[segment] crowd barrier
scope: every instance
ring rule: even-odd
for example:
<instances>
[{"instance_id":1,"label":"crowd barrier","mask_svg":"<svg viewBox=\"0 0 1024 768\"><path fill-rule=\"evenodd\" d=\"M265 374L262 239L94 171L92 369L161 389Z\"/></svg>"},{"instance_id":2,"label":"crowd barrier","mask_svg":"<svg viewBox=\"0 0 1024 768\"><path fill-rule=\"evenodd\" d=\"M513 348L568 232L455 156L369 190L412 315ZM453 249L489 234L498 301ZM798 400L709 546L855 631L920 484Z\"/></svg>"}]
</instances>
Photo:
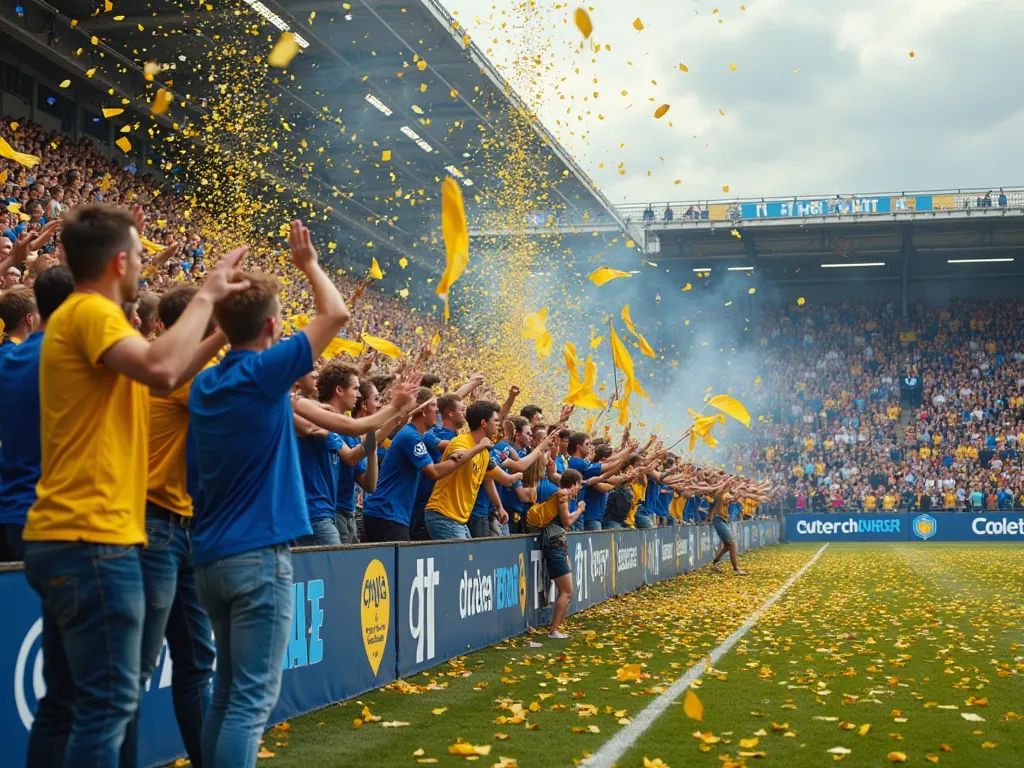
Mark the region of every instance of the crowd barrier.
<instances>
[{"instance_id":1,"label":"crowd barrier","mask_svg":"<svg viewBox=\"0 0 1024 768\"><path fill-rule=\"evenodd\" d=\"M518 536L483 540L305 550L294 552L294 613L280 696L270 718L276 723L350 698L548 622L555 588L546 573L538 536ZM567 541L576 585L569 612L576 613L610 598L694 570L710 561L718 543L710 525L645 530L628 530L570 534ZM0 573L0 591L5 597L5 629L0 635L0 675L13 686L0 699L0 713L8 765L24 765L27 737L37 702L45 692L42 674L40 601L18 569ZM165 646L152 679L143 695L139 743L141 765L161 765L185 754L173 714L170 691L172 663ZM781 527L776 520L732 522L740 552L778 542Z\"/></svg>"},{"instance_id":2,"label":"crowd barrier","mask_svg":"<svg viewBox=\"0 0 1024 768\"><path fill-rule=\"evenodd\" d=\"M827 514L785 514L783 527L785 540L792 542L923 542L928 541L951 542L974 542L1013 541L1024 543L1024 513L1006 512L962 513L940 512L916 513L861 512L841 513Z\"/></svg>"}]
</instances>

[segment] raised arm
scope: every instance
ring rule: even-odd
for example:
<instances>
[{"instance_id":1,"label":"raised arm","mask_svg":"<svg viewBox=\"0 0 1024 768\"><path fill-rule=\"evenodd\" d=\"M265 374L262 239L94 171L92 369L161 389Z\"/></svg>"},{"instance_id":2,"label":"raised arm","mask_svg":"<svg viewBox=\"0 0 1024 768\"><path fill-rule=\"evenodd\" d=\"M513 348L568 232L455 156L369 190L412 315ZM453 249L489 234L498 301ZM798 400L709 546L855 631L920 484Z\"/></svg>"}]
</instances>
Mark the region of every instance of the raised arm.
<instances>
[{"instance_id":1,"label":"raised arm","mask_svg":"<svg viewBox=\"0 0 1024 768\"><path fill-rule=\"evenodd\" d=\"M291 262L306 275L313 293L316 314L307 326L303 329L310 343L313 360L318 359L343 326L350 321L350 312L335 285L319 265L317 252L311 243L309 231L299 220L292 221L288 239L291 250Z\"/></svg>"},{"instance_id":2,"label":"raised arm","mask_svg":"<svg viewBox=\"0 0 1024 768\"><path fill-rule=\"evenodd\" d=\"M388 405L382 407L374 414L360 418L356 418L324 409L320 405L304 399L296 401L293 407L298 414L324 429L340 434L357 437L376 430L409 410L414 401L415 393L418 389L419 381L414 379L413 381L394 384L392 399Z\"/></svg>"}]
</instances>

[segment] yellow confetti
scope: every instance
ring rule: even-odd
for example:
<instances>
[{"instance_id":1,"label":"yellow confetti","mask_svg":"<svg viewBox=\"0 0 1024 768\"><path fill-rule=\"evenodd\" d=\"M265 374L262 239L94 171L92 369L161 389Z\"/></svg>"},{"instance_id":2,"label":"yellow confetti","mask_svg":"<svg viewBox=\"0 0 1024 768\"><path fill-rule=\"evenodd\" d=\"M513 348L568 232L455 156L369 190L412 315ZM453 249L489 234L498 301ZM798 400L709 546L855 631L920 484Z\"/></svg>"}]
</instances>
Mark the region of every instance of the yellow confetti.
<instances>
[{"instance_id":1,"label":"yellow confetti","mask_svg":"<svg viewBox=\"0 0 1024 768\"><path fill-rule=\"evenodd\" d=\"M299 52L301 48L295 39L295 34L291 32L283 32L272 49L267 58L267 62L269 66L282 69L286 68Z\"/></svg>"},{"instance_id":2,"label":"yellow confetti","mask_svg":"<svg viewBox=\"0 0 1024 768\"><path fill-rule=\"evenodd\" d=\"M575 11L574 20L577 27L585 39L587 39L591 36L593 29L592 23L588 13L584 8L580 7Z\"/></svg>"},{"instance_id":3,"label":"yellow confetti","mask_svg":"<svg viewBox=\"0 0 1024 768\"><path fill-rule=\"evenodd\" d=\"M670 109L670 105L666 104L663 104L657 108L654 113L654 118L659 119L665 115Z\"/></svg>"},{"instance_id":4,"label":"yellow confetti","mask_svg":"<svg viewBox=\"0 0 1024 768\"><path fill-rule=\"evenodd\" d=\"M689 291L692 289L692 285L690 283L686 283L681 290L684 292Z\"/></svg>"},{"instance_id":5,"label":"yellow confetti","mask_svg":"<svg viewBox=\"0 0 1024 768\"><path fill-rule=\"evenodd\" d=\"M702 721L704 709L702 703L697 696L691 689L687 689L686 695L684 700L683 709L685 714L690 718L695 720Z\"/></svg>"},{"instance_id":6,"label":"yellow confetti","mask_svg":"<svg viewBox=\"0 0 1024 768\"><path fill-rule=\"evenodd\" d=\"M730 186L728 185L724 185L722 186L722 190L724 193L728 193L730 189Z\"/></svg>"},{"instance_id":7,"label":"yellow confetti","mask_svg":"<svg viewBox=\"0 0 1024 768\"><path fill-rule=\"evenodd\" d=\"M801 297L797 299L797 303L799 306L803 306L806 302L805 298Z\"/></svg>"},{"instance_id":8,"label":"yellow confetti","mask_svg":"<svg viewBox=\"0 0 1024 768\"><path fill-rule=\"evenodd\" d=\"M628 272L617 270L607 267L600 267L589 275L588 277L595 285L599 287L612 280L619 278L630 278L632 275Z\"/></svg>"},{"instance_id":9,"label":"yellow confetti","mask_svg":"<svg viewBox=\"0 0 1024 768\"><path fill-rule=\"evenodd\" d=\"M151 113L161 115L167 112L173 100L173 94L165 88L160 88L155 96L151 105Z\"/></svg>"},{"instance_id":10,"label":"yellow confetti","mask_svg":"<svg viewBox=\"0 0 1024 768\"><path fill-rule=\"evenodd\" d=\"M371 267L369 273L370 277L378 280L383 278L383 274L377 261L376 258L372 258Z\"/></svg>"},{"instance_id":11,"label":"yellow confetti","mask_svg":"<svg viewBox=\"0 0 1024 768\"><path fill-rule=\"evenodd\" d=\"M131 151L132 147L131 143L127 137L122 136L118 138L115 142L116 146L117 146L126 154Z\"/></svg>"},{"instance_id":12,"label":"yellow confetti","mask_svg":"<svg viewBox=\"0 0 1024 768\"><path fill-rule=\"evenodd\" d=\"M59 84L59 88L64 89L68 88L71 84L71 80L69 79L65 79Z\"/></svg>"},{"instance_id":13,"label":"yellow confetti","mask_svg":"<svg viewBox=\"0 0 1024 768\"><path fill-rule=\"evenodd\" d=\"M735 72L736 70L737 72L737 67L735 63L730 63L729 65L731 70Z\"/></svg>"},{"instance_id":14,"label":"yellow confetti","mask_svg":"<svg viewBox=\"0 0 1024 768\"><path fill-rule=\"evenodd\" d=\"M915 56L915 52L911 50L909 53L909 57L911 58L914 58Z\"/></svg>"},{"instance_id":15,"label":"yellow confetti","mask_svg":"<svg viewBox=\"0 0 1024 768\"><path fill-rule=\"evenodd\" d=\"M394 343L378 337L367 334L362 334L362 339L365 344L375 350L393 359L399 358L403 356L402 352Z\"/></svg>"},{"instance_id":16,"label":"yellow confetti","mask_svg":"<svg viewBox=\"0 0 1024 768\"><path fill-rule=\"evenodd\" d=\"M720 108L718 110L719 115L724 117L725 115L724 111Z\"/></svg>"},{"instance_id":17,"label":"yellow confetti","mask_svg":"<svg viewBox=\"0 0 1024 768\"><path fill-rule=\"evenodd\" d=\"M756 292L756 288L753 288L753 287L749 289L748 292L750 295L754 295Z\"/></svg>"},{"instance_id":18,"label":"yellow confetti","mask_svg":"<svg viewBox=\"0 0 1024 768\"><path fill-rule=\"evenodd\" d=\"M125 110L122 108L103 108L102 113L104 118L108 118L116 116L122 114Z\"/></svg>"},{"instance_id":19,"label":"yellow confetti","mask_svg":"<svg viewBox=\"0 0 1024 768\"><path fill-rule=\"evenodd\" d=\"M685 64L681 63L678 66L681 71L684 72L689 72L688 68Z\"/></svg>"},{"instance_id":20,"label":"yellow confetti","mask_svg":"<svg viewBox=\"0 0 1024 768\"><path fill-rule=\"evenodd\" d=\"M633 21L632 26L638 31L643 31L644 25L639 17Z\"/></svg>"},{"instance_id":21,"label":"yellow confetti","mask_svg":"<svg viewBox=\"0 0 1024 768\"><path fill-rule=\"evenodd\" d=\"M427 64L425 60L421 59L421 60L417 62L417 68L419 71L423 71L427 68Z\"/></svg>"},{"instance_id":22,"label":"yellow confetti","mask_svg":"<svg viewBox=\"0 0 1024 768\"><path fill-rule=\"evenodd\" d=\"M382 150L382 162L388 162L391 160L392 154L390 150Z\"/></svg>"},{"instance_id":23,"label":"yellow confetti","mask_svg":"<svg viewBox=\"0 0 1024 768\"><path fill-rule=\"evenodd\" d=\"M408 259L402 256L399 260L399 264L402 269L406 268L408 264Z\"/></svg>"}]
</instances>

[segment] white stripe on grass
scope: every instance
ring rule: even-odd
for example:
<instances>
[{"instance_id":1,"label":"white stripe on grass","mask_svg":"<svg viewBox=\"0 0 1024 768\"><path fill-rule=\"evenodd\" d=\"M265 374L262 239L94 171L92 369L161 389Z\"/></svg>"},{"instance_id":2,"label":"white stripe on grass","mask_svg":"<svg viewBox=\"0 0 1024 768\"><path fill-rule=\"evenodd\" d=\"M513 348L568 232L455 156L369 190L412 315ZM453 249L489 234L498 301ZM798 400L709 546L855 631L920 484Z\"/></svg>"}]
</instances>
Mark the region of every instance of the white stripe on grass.
<instances>
[{"instance_id":1,"label":"white stripe on grass","mask_svg":"<svg viewBox=\"0 0 1024 768\"><path fill-rule=\"evenodd\" d=\"M738 640L746 634L769 608L783 596L788 590L819 558L828 546L826 542L816 554L785 582L776 593L752 613L741 626L730 635L705 658L690 668L667 690L661 694L627 725L619 731L596 752L581 763L589 768L611 768L687 688L704 673L706 666L715 663L731 650Z\"/></svg>"}]
</instances>

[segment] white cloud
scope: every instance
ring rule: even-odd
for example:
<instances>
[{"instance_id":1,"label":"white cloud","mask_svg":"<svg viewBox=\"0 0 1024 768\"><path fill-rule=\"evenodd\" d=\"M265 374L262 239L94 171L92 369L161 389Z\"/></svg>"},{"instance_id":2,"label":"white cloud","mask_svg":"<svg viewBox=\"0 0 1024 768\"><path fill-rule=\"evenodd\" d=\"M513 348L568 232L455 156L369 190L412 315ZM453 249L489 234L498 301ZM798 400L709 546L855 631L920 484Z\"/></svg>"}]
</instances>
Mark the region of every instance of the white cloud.
<instances>
[{"instance_id":1,"label":"white cloud","mask_svg":"<svg viewBox=\"0 0 1024 768\"><path fill-rule=\"evenodd\" d=\"M581 38L570 18L576 4L537 10L524 30L518 1L503 4L489 0L444 0L515 85L513 61L527 50L547 64L521 67L531 82L518 90L543 95L537 112L614 203L723 197L722 184L730 185L730 196L750 197L894 191L1012 184L1024 171L1021 136L1024 114L1015 95L1024 57L1019 41L1024 28L1024 3L1019 0L867 0L750 0L744 12L734 0L636 0L626 3L591 0L595 40L613 48L594 56L586 51L571 53ZM663 102L673 106L664 118L655 121L652 111ZM645 22L643 33L630 26L636 16Z\"/></svg>"}]
</instances>

